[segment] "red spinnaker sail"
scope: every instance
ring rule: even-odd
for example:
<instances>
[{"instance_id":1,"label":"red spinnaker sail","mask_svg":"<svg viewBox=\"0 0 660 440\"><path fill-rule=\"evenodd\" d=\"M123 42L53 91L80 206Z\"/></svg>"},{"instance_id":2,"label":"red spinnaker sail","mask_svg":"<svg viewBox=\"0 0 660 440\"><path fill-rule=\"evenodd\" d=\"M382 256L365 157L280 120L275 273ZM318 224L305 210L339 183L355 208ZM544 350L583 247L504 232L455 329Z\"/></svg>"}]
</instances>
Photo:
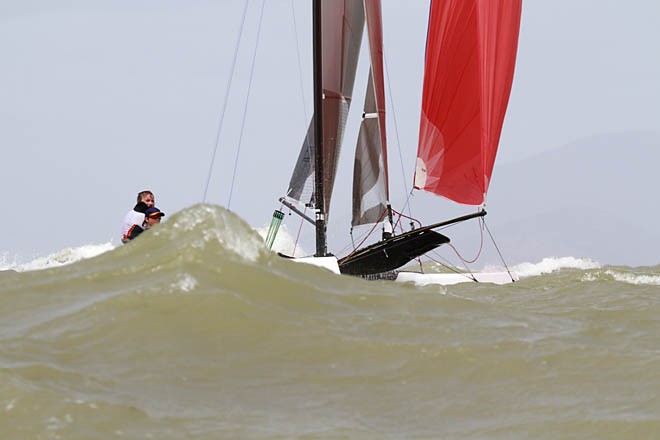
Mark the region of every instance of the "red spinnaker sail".
<instances>
[{"instance_id":1,"label":"red spinnaker sail","mask_svg":"<svg viewBox=\"0 0 660 440\"><path fill-rule=\"evenodd\" d=\"M415 175L415 187L443 196L462 204L479 205L483 203L490 181L513 79L521 13L521 0L432 0L429 18L417 164Z\"/></svg>"}]
</instances>

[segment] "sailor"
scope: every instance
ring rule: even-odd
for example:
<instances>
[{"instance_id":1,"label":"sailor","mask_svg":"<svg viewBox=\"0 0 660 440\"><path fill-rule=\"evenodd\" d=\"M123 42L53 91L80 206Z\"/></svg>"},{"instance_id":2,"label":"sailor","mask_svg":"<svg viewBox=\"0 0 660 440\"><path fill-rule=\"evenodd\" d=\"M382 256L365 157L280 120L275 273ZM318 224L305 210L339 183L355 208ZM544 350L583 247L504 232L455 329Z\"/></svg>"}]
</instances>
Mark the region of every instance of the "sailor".
<instances>
[{"instance_id":1,"label":"sailor","mask_svg":"<svg viewBox=\"0 0 660 440\"><path fill-rule=\"evenodd\" d=\"M145 212L145 217L146 229L152 228L155 224L160 223L161 219L166 214L155 207L149 207Z\"/></svg>"},{"instance_id":2,"label":"sailor","mask_svg":"<svg viewBox=\"0 0 660 440\"><path fill-rule=\"evenodd\" d=\"M155 206L155 196L150 190L146 190L138 193L137 198L137 203L133 209L126 214L122 226L122 243L125 243L130 240L128 236L129 229L134 225L141 226L144 220L144 212L149 208Z\"/></svg>"},{"instance_id":3,"label":"sailor","mask_svg":"<svg viewBox=\"0 0 660 440\"><path fill-rule=\"evenodd\" d=\"M161 219L165 214L155 207L151 207L146 210L144 214L144 221L139 225L135 224L131 226L131 227L126 235L126 241L122 241L125 243L133 239L139 235L146 230L151 228L156 224L160 223Z\"/></svg>"}]
</instances>

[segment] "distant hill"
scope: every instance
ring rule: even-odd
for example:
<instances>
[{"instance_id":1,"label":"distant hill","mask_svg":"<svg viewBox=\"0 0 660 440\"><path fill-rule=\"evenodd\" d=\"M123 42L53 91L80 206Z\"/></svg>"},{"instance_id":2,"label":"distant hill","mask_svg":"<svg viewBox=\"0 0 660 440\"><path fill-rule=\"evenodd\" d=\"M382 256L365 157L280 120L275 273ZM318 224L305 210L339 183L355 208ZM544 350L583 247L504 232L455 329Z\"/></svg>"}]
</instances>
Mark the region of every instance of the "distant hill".
<instances>
[{"instance_id":1,"label":"distant hill","mask_svg":"<svg viewBox=\"0 0 660 440\"><path fill-rule=\"evenodd\" d=\"M498 232L496 236L505 249L505 255L512 261L529 261L548 256L571 256L592 258L602 263L632 265L654 265L660 263L660 201L658 179L658 169L660 162L660 133L643 131L601 135L577 141L560 148L517 162L497 166L489 196L489 226Z\"/></svg>"}]
</instances>

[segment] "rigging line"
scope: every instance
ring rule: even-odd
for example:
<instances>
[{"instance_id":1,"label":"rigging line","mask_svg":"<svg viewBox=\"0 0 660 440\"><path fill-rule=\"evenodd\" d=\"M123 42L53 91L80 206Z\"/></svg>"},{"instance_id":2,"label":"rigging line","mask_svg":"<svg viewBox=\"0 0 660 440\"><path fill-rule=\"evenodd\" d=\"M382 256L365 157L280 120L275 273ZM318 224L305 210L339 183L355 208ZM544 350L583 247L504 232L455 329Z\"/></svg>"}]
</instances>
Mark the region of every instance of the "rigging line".
<instances>
[{"instance_id":1,"label":"rigging line","mask_svg":"<svg viewBox=\"0 0 660 440\"><path fill-rule=\"evenodd\" d=\"M298 75L301 99L303 110L303 133L306 133L303 142L306 147L309 158L313 158L314 155L312 151L312 140L308 137L312 134L307 132L307 125L308 113L305 101L305 88L303 82L303 73L299 42L298 29L295 11L294 0L291 0L291 7L293 22L298 69ZM310 175L314 172L313 163L310 163ZM313 188L309 200L314 199L314 192L315 188Z\"/></svg>"},{"instance_id":2,"label":"rigging line","mask_svg":"<svg viewBox=\"0 0 660 440\"><path fill-rule=\"evenodd\" d=\"M464 265L467 272L461 272L454 266L449 262L449 260L441 256L438 252L434 251L433 254L435 254L437 259L432 257L427 254L426 257L432 261L440 265L446 269L457 274L462 275L474 281L477 281L472 272L464 263ZM442 259L444 261L438 261Z\"/></svg>"},{"instance_id":3,"label":"rigging line","mask_svg":"<svg viewBox=\"0 0 660 440\"><path fill-rule=\"evenodd\" d=\"M303 126L305 129L308 114L305 101L304 86L302 78L303 78L302 69L302 64L299 45L299 40L297 23L296 19L294 1L296 0L291 0L291 7L293 20L296 51L297 56L299 79L299 83L301 95L302 104L303 108Z\"/></svg>"},{"instance_id":4,"label":"rigging line","mask_svg":"<svg viewBox=\"0 0 660 440\"><path fill-rule=\"evenodd\" d=\"M448 259L443 257L435 249L433 252L438 258L443 260L446 264L434 259L427 254L428 258L444 267L449 270L462 275L478 283L478 281L472 271L467 264L468 262L463 258L454 245L448 242L448 245L454 252L462 264L466 272L460 272L454 265L450 263ZM481 245L483 246L483 230L482 233L482 241ZM481 248L479 252L481 254Z\"/></svg>"},{"instance_id":5,"label":"rigging line","mask_svg":"<svg viewBox=\"0 0 660 440\"><path fill-rule=\"evenodd\" d=\"M230 72L230 76L225 94L224 104L222 109L213 152L206 183L203 196L203 202L206 202L209 187L217 152L219 145L224 119L226 109L232 82L235 70L236 62L244 27L249 0L246 0L243 12L238 38L236 44L231 67Z\"/></svg>"},{"instance_id":6,"label":"rigging line","mask_svg":"<svg viewBox=\"0 0 660 440\"><path fill-rule=\"evenodd\" d=\"M417 221L419 222L421 228L421 222L411 217L406 216L406 215L396 211L394 211L398 216L398 218L396 224L399 228L402 234L403 233L404 233L403 225L401 223L401 219L403 218L407 218L411 220L410 227L411 225L411 230L413 229L414 225L413 226L413 221ZM420 272L424 274L424 269L421 257L421 255L414 260L418 263ZM396 229L396 226L393 228Z\"/></svg>"},{"instance_id":7,"label":"rigging line","mask_svg":"<svg viewBox=\"0 0 660 440\"><path fill-rule=\"evenodd\" d=\"M422 227L422 222L419 220L410 216L405 215L401 212L395 210L391 210L399 216L399 218L397 221L395 226L400 224L402 218L408 219L412 222L416 222L419 226L420 227ZM402 230L404 229L401 226Z\"/></svg>"},{"instance_id":8,"label":"rigging line","mask_svg":"<svg viewBox=\"0 0 660 440\"><path fill-rule=\"evenodd\" d=\"M397 220L397 224L400 222L402 217L405 217L411 220L417 221L420 225L421 227L421 223L420 221L413 218L412 215L411 211L409 207L409 202L410 200L413 196L413 191L411 190L402 209L402 211L406 209L408 206L408 210L410 214L410 216L406 216L400 212L396 211L395 212L399 215L399 219Z\"/></svg>"},{"instance_id":9,"label":"rigging line","mask_svg":"<svg viewBox=\"0 0 660 440\"><path fill-rule=\"evenodd\" d=\"M227 205L227 209L230 209L231 203L235 182L239 159L242 143L242 139L244 131L248 106L249 102L251 88L256 60L257 51L262 27L262 22L265 0L262 0L257 32L253 55L252 62L248 84L247 94L246 96L240 133L239 135L238 146L235 159L230 191Z\"/></svg>"},{"instance_id":10,"label":"rigging line","mask_svg":"<svg viewBox=\"0 0 660 440\"><path fill-rule=\"evenodd\" d=\"M301 215L298 231L294 245L292 256L295 256L295 252L297 248L299 241L304 220L304 219ZM307 206L306 205L302 214L306 214Z\"/></svg>"},{"instance_id":11,"label":"rigging line","mask_svg":"<svg viewBox=\"0 0 660 440\"><path fill-rule=\"evenodd\" d=\"M350 249L351 254L356 248L354 232L355 228L351 226L349 236L350 234L350 239L351 243L346 244L341 248L337 252L337 254L342 254ZM374 228L371 228L371 230L358 235L358 239L362 242L368 238L370 234L374 232Z\"/></svg>"},{"instance_id":12,"label":"rigging line","mask_svg":"<svg viewBox=\"0 0 660 440\"><path fill-rule=\"evenodd\" d=\"M386 76L387 80L388 90L390 98L392 114L394 125L394 129L400 161L399 160L402 175L404 182L404 187L407 192L407 185L408 179L406 175L404 166L403 165L403 158L396 115L393 94L391 88L391 84L387 60L384 52L383 54L383 58ZM404 210L408 206L408 212L410 216L412 216L412 212L410 204L410 199L412 192L412 188L406 197L406 201L404 205Z\"/></svg>"},{"instance_id":13,"label":"rigging line","mask_svg":"<svg viewBox=\"0 0 660 440\"><path fill-rule=\"evenodd\" d=\"M504 259L502 254L489 229L485 222L486 221L482 219L484 226L488 233L494 246L498 253L502 262L504 265L513 283L515 280L509 269L508 265Z\"/></svg>"},{"instance_id":14,"label":"rigging line","mask_svg":"<svg viewBox=\"0 0 660 440\"><path fill-rule=\"evenodd\" d=\"M347 255L338 261L340 262L340 263L348 258L354 254L355 254L359 247L363 245L365 241L369 238L376 228L384 218L387 212L385 209L378 220L367 234L359 244Z\"/></svg>"},{"instance_id":15,"label":"rigging line","mask_svg":"<svg viewBox=\"0 0 660 440\"><path fill-rule=\"evenodd\" d=\"M455 252L460 259L466 264L471 264L477 261L479 258L483 250L484 238L483 230L483 226L485 225L483 218L480 218L481 223L482 227L478 228L480 229L480 246L476 256L473 259L469 260L465 259L458 251L453 245L449 244L449 245Z\"/></svg>"},{"instance_id":16,"label":"rigging line","mask_svg":"<svg viewBox=\"0 0 660 440\"><path fill-rule=\"evenodd\" d=\"M356 247L355 242L355 238L353 232L355 228L351 227L350 235L351 239L351 243L345 245L336 252L339 254L341 254L350 249L351 255L355 251ZM375 229L371 227L371 230L361 234L358 236L358 240L360 240L360 242L364 242L370 235Z\"/></svg>"},{"instance_id":17,"label":"rigging line","mask_svg":"<svg viewBox=\"0 0 660 440\"><path fill-rule=\"evenodd\" d=\"M485 220L483 218L479 218L481 226L479 229L480 233L480 245L476 255L473 259L467 260L458 250L453 244L449 243L448 246L454 251L456 255L470 273L471 271L467 266L468 263L471 264L477 261L481 255L483 251L484 241L484 236L483 232L485 224ZM436 228L441 231L456 226L456 224L450 224L443 227Z\"/></svg>"}]
</instances>

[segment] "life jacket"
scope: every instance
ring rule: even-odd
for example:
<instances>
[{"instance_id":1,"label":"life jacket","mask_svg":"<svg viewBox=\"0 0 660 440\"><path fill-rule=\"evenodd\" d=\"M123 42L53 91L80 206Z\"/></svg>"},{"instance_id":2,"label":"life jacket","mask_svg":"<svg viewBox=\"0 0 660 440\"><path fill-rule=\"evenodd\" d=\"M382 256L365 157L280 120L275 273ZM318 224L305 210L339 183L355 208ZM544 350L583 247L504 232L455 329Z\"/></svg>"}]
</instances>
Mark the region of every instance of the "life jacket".
<instances>
[{"instance_id":1,"label":"life jacket","mask_svg":"<svg viewBox=\"0 0 660 440\"><path fill-rule=\"evenodd\" d=\"M148 207L144 202L138 202L132 210L127 213L123 221L122 226L121 235L122 233L122 243L125 243L131 239L127 237L129 236L129 231L132 227L136 225L143 229L141 226L143 224L145 217L144 213Z\"/></svg>"},{"instance_id":2,"label":"life jacket","mask_svg":"<svg viewBox=\"0 0 660 440\"><path fill-rule=\"evenodd\" d=\"M136 237L140 234L145 230L142 226L135 224L129 228L128 233L123 235L122 239L122 243L126 243L130 241Z\"/></svg>"}]
</instances>

